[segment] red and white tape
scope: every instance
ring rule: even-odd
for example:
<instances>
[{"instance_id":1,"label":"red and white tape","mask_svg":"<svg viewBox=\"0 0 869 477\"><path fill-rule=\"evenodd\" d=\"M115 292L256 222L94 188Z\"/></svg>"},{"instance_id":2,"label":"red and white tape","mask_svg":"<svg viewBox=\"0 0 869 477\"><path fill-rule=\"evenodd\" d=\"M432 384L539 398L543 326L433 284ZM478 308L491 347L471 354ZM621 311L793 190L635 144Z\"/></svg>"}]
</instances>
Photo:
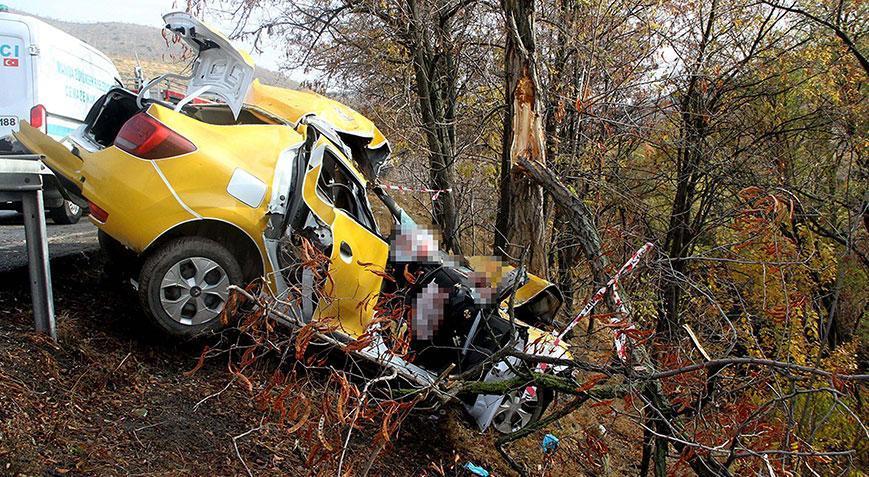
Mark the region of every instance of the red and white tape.
<instances>
[{"instance_id":1,"label":"red and white tape","mask_svg":"<svg viewBox=\"0 0 869 477\"><path fill-rule=\"evenodd\" d=\"M420 192L429 193L433 194L432 200L437 200L441 193L452 193L452 188L442 189L416 188L389 184L385 184L381 183L380 185L385 188L392 190L402 191L407 192Z\"/></svg>"},{"instance_id":2,"label":"red and white tape","mask_svg":"<svg viewBox=\"0 0 869 477\"><path fill-rule=\"evenodd\" d=\"M650 242L645 244L632 255L632 256L607 283L597 291L586 305L565 328L558 336L559 341L571 330L586 316L592 311L594 307L602 301L608 289L613 288L613 298L619 314L626 314L627 312L623 303L618 294L618 283L621 277L629 273L634 269L641 259L654 245ZM613 320L618 321L614 316Z\"/></svg>"},{"instance_id":3,"label":"red and white tape","mask_svg":"<svg viewBox=\"0 0 869 477\"><path fill-rule=\"evenodd\" d=\"M629 311L620 297L618 291L618 284L621 277L631 272L646 253L653 248L653 244L649 242L636 251L631 257L608 282L595 293L589 301L571 321L556 337L551 348L557 348L566 334L570 332L582 319L589 315L596 305L602 301L609 289L616 308L616 314L610 318L610 323L615 324L628 319ZM613 327L614 337L614 344L617 355L624 362L628 362L628 339L627 330L636 329L632 323L627 323L626 325ZM538 338L526 348L528 352L534 353L547 352L544 348L549 348ZM541 371L545 371L548 367L546 363L540 363L537 368Z\"/></svg>"}]
</instances>

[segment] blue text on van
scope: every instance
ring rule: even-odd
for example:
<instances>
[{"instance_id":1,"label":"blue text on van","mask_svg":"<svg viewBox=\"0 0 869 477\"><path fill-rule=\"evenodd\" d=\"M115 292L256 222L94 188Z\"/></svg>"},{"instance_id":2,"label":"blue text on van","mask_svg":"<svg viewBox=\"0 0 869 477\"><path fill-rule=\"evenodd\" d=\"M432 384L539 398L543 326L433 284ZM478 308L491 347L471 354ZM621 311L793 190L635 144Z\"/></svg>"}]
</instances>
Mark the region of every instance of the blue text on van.
<instances>
[{"instance_id":1,"label":"blue text on van","mask_svg":"<svg viewBox=\"0 0 869 477\"><path fill-rule=\"evenodd\" d=\"M19 49L19 45L0 44L0 57L15 57L15 58L19 57L20 53Z\"/></svg>"}]
</instances>

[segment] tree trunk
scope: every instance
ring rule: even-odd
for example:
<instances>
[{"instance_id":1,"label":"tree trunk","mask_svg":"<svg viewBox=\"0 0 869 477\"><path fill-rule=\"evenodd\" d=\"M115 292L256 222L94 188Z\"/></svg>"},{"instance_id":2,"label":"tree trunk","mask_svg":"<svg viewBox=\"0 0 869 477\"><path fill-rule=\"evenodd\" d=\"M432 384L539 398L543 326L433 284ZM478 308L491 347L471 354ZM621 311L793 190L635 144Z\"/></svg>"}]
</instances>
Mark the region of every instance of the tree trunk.
<instances>
[{"instance_id":1,"label":"tree trunk","mask_svg":"<svg viewBox=\"0 0 869 477\"><path fill-rule=\"evenodd\" d=\"M505 13L507 35L505 59L505 91L506 101L501 168L501 183L495 239L495 254L517 257L523 248L528 247L528 269L533 273L545 275L547 266L544 239L543 187L528 178L515 166L520 159L535 161L545 165L545 146L543 98L541 97L535 63L534 0L502 0L502 7Z\"/></svg>"},{"instance_id":2,"label":"tree trunk","mask_svg":"<svg viewBox=\"0 0 869 477\"><path fill-rule=\"evenodd\" d=\"M409 0L408 5L414 20L409 27L413 35L413 40L409 46L413 61L415 84L422 124L424 130L429 151L429 187L438 190L453 189L455 181L454 163L455 159L455 122L453 117L455 100L454 82L458 75L455 62L450 51L436 53L432 47L430 35L422 26L415 0ZM441 193L433 203L433 216L443 235L444 248L461 255L461 249L458 233L458 211L453 193ZM450 39L449 31L450 23L447 19L439 28L438 34L444 43L449 43Z\"/></svg>"},{"instance_id":3,"label":"tree trunk","mask_svg":"<svg viewBox=\"0 0 869 477\"><path fill-rule=\"evenodd\" d=\"M698 186L705 173L702 166L705 152L705 144L709 126L709 109L700 82L705 80L702 75L707 49L711 40L713 27L716 16L717 1L713 0L694 63L691 67L690 76L679 110L680 120L680 139L677 154L676 177L676 192L673 200L664 247L670 261L669 267L672 273L661 289L661 305L656 331L661 338L670 339L677 333L681 323L681 306L683 281L688 271L687 258L693 249L693 240L697 232L692 227L692 209L694 205Z\"/></svg>"}]
</instances>

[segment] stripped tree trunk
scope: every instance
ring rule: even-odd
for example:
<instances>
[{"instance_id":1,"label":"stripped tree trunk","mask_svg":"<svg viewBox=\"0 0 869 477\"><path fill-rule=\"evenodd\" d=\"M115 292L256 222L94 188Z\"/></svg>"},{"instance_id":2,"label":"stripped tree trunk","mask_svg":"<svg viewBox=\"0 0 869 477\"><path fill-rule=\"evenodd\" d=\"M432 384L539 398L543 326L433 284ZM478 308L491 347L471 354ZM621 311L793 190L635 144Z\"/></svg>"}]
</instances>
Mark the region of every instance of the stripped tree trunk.
<instances>
[{"instance_id":1,"label":"stripped tree trunk","mask_svg":"<svg viewBox=\"0 0 869 477\"><path fill-rule=\"evenodd\" d=\"M501 186L495 236L495 254L517 257L521 248L528 247L528 268L532 273L545 274L547 267L544 238L543 188L528 178L515 166L519 160L528 160L545 164L544 111L535 62L534 17L534 0L502 0L502 7L506 16L505 90L507 103L504 121L503 148L501 166Z\"/></svg>"}]
</instances>

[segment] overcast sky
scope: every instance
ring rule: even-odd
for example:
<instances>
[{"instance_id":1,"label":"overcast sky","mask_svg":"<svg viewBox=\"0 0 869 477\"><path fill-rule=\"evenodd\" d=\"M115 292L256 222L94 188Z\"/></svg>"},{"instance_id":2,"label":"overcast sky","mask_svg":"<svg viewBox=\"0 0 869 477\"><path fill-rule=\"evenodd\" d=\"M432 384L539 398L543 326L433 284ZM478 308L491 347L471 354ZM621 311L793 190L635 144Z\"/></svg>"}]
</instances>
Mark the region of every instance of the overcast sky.
<instances>
[{"instance_id":1,"label":"overcast sky","mask_svg":"<svg viewBox=\"0 0 869 477\"><path fill-rule=\"evenodd\" d=\"M0 4L4 4L13 9L66 21L88 23L113 21L145 25L162 28L162 15L170 11L183 9L186 2L182 0L0 0ZM236 44L248 50L258 65L277 71L281 58L275 51L254 52L246 45L236 42ZM206 21L216 27L223 29L223 33L227 34L231 29L231 25L221 25L218 19L206 17ZM290 77L296 76L290 73Z\"/></svg>"}]
</instances>

